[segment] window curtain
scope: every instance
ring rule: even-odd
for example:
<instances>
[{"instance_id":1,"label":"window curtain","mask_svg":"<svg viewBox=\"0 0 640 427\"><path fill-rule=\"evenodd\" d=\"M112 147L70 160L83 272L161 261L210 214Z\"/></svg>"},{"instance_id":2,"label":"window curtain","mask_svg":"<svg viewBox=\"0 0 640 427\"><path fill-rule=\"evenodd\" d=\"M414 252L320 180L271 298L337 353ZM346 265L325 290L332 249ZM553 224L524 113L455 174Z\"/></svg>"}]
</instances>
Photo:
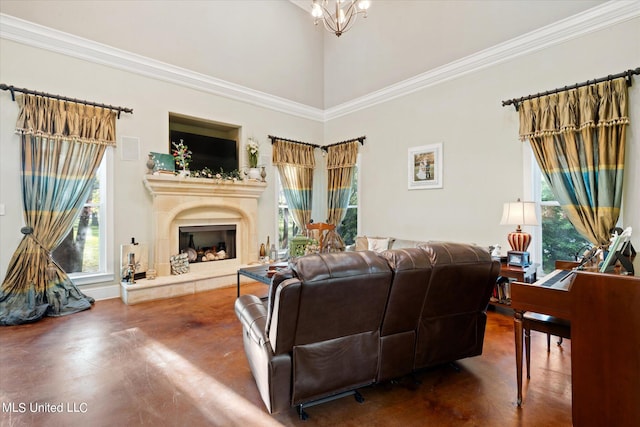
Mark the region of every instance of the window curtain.
<instances>
[{"instance_id":1,"label":"window curtain","mask_svg":"<svg viewBox=\"0 0 640 427\"><path fill-rule=\"evenodd\" d=\"M62 316L90 308L94 300L81 292L71 281L67 275L52 259L51 253L70 231L94 184L95 174L107 146L115 145L115 111L31 95L22 95L17 97L20 109L16 130L21 139L21 180L25 227L21 230L24 235L9 264L6 276L0 289L0 324L12 325L36 321L45 316Z\"/></svg>"},{"instance_id":2,"label":"window curtain","mask_svg":"<svg viewBox=\"0 0 640 427\"><path fill-rule=\"evenodd\" d=\"M328 190L328 223L339 226L345 217L349 201L360 142L356 140L346 143L329 146L327 150Z\"/></svg>"},{"instance_id":3,"label":"window curtain","mask_svg":"<svg viewBox=\"0 0 640 427\"><path fill-rule=\"evenodd\" d=\"M522 140L528 139L541 170L567 217L580 233L597 246L608 245L611 231L619 218L623 185L626 127L629 123L627 99L628 93L626 79L620 78L523 101L519 109L520 123L520 136Z\"/></svg>"},{"instance_id":4,"label":"window curtain","mask_svg":"<svg viewBox=\"0 0 640 427\"><path fill-rule=\"evenodd\" d=\"M273 139L273 164L277 166L287 204L295 222L300 230L304 230L311 219L313 172L315 167L314 148L313 146L277 139Z\"/></svg>"}]
</instances>

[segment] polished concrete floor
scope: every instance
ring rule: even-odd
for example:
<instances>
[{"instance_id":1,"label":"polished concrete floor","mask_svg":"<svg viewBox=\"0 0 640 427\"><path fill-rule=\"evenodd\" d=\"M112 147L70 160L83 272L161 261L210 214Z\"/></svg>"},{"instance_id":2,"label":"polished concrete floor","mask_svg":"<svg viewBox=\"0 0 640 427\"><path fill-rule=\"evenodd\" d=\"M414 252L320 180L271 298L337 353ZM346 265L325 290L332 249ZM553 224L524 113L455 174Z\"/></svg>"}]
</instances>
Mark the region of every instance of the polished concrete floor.
<instances>
[{"instance_id":1,"label":"polished concrete floor","mask_svg":"<svg viewBox=\"0 0 640 427\"><path fill-rule=\"evenodd\" d=\"M128 306L117 300L98 301L91 310L60 318L47 318L37 323L0 329L0 410L0 426L254 426L270 425L337 426L571 426L570 340L546 352L546 336L533 332L531 380L525 382L523 407L517 408L512 317L507 314L490 312L483 355L458 362L459 371L447 366L418 373L419 385L406 378L396 383L360 389L365 401L359 404L351 397L308 408L309 420L299 421L295 408L273 416L267 413L258 393L243 351L240 325L233 311L236 289L232 287L171 299ZM260 284L243 285L242 293L265 294L266 287Z\"/></svg>"}]
</instances>

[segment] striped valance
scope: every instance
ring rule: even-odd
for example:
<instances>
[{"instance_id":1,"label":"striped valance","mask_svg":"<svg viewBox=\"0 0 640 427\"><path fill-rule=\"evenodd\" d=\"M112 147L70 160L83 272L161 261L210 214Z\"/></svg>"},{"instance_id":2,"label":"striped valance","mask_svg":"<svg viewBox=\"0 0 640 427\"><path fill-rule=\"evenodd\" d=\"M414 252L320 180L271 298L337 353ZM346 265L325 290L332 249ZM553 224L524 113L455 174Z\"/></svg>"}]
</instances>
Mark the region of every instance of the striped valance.
<instances>
[{"instance_id":1,"label":"striped valance","mask_svg":"<svg viewBox=\"0 0 640 427\"><path fill-rule=\"evenodd\" d=\"M312 169L315 167L314 146L276 139L273 141L272 152L273 150L272 160L274 165L278 165L289 164Z\"/></svg>"},{"instance_id":2,"label":"striped valance","mask_svg":"<svg viewBox=\"0 0 640 427\"><path fill-rule=\"evenodd\" d=\"M360 143L358 140L353 140L355 141L327 147L327 169L331 169L348 167L352 167L356 165L358 152Z\"/></svg>"},{"instance_id":3,"label":"striped valance","mask_svg":"<svg viewBox=\"0 0 640 427\"><path fill-rule=\"evenodd\" d=\"M24 94L16 98L20 108L15 131L22 134L30 134L55 139L77 140L84 142L97 143L107 145L115 145L116 140L115 131L116 112L109 109L39 96Z\"/></svg>"},{"instance_id":4,"label":"striped valance","mask_svg":"<svg viewBox=\"0 0 640 427\"><path fill-rule=\"evenodd\" d=\"M524 140L540 136L574 132L586 128L617 125L618 124L629 124L628 111L628 94L627 83L624 77L591 85L568 90L523 101L519 109L520 121L520 139Z\"/></svg>"}]
</instances>

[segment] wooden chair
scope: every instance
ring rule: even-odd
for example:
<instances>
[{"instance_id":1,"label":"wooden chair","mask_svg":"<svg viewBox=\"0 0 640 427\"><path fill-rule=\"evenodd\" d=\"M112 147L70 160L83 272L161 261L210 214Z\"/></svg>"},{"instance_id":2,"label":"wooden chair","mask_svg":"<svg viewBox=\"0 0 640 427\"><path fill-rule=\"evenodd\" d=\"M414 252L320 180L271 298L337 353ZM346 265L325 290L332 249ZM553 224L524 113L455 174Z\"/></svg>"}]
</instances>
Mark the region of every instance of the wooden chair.
<instances>
[{"instance_id":1,"label":"wooden chair","mask_svg":"<svg viewBox=\"0 0 640 427\"><path fill-rule=\"evenodd\" d=\"M550 352L550 335L559 336L558 347L562 344L563 338L570 339L571 333L570 322L559 318L532 312L525 312L523 316L524 343L525 347L526 364L527 378L530 379L530 333L532 330L547 334L547 352Z\"/></svg>"},{"instance_id":2,"label":"wooden chair","mask_svg":"<svg viewBox=\"0 0 640 427\"><path fill-rule=\"evenodd\" d=\"M311 222L306 225L306 229L312 233L312 237L318 240L319 248L320 252L323 252L324 248L324 243L325 237L327 232L331 230L335 230L336 226L332 224L324 223L317 223Z\"/></svg>"}]
</instances>

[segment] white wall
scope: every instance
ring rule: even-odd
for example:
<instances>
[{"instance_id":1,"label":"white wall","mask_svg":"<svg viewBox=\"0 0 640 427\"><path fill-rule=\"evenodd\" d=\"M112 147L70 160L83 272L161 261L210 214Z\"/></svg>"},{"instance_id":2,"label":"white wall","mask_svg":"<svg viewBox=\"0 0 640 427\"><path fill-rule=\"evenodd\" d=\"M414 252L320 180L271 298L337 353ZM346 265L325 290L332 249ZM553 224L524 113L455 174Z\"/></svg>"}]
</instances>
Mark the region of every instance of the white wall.
<instances>
[{"instance_id":1,"label":"white wall","mask_svg":"<svg viewBox=\"0 0 640 427\"><path fill-rule=\"evenodd\" d=\"M326 126L325 141L338 141L347 137L366 134L367 140L362 150L361 185L361 233L409 239L453 240L487 245L501 242L503 248L509 248L505 238L511 227L499 225L503 203L524 197L527 186L523 171L523 151L529 147L518 140L518 115L513 107L501 107L501 101L616 73L640 66L640 19L635 19L447 82L331 121ZM640 175L638 168L640 157L640 77L636 76L630 91L630 110L632 125L628 128L623 223L634 227L636 247L640 245ZM408 148L442 141L444 148L444 189L407 190L407 152Z\"/></svg>"}]
</instances>

